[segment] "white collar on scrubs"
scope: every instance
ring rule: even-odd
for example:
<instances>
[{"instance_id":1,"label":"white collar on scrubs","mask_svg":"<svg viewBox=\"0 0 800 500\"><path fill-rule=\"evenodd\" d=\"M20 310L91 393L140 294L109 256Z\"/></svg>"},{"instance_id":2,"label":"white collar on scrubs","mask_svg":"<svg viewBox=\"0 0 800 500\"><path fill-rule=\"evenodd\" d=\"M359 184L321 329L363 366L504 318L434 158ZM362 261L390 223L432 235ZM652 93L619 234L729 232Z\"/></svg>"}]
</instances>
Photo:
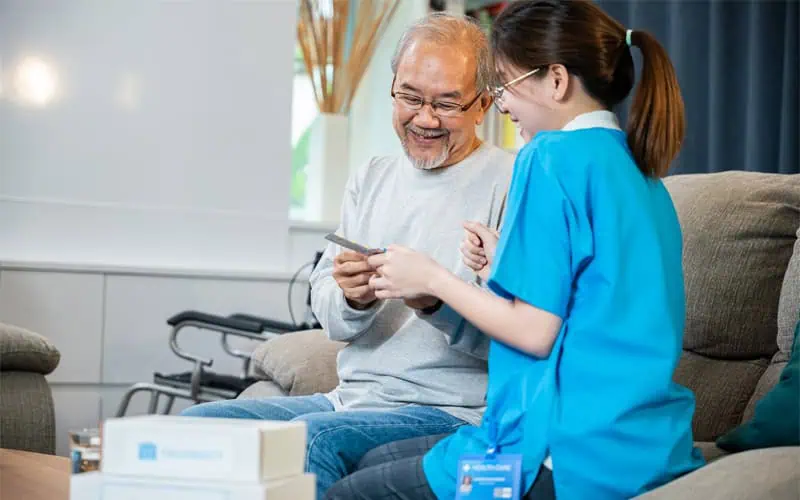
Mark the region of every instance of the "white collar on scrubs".
<instances>
[{"instance_id":1,"label":"white collar on scrubs","mask_svg":"<svg viewBox=\"0 0 800 500\"><path fill-rule=\"evenodd\" d=\"M613 112L606 110L599 110L578 115L565 125L562 130L566 131L593 128L604 128L616 130L621 130L616 116Z\"/></svg>"}]
</instances>

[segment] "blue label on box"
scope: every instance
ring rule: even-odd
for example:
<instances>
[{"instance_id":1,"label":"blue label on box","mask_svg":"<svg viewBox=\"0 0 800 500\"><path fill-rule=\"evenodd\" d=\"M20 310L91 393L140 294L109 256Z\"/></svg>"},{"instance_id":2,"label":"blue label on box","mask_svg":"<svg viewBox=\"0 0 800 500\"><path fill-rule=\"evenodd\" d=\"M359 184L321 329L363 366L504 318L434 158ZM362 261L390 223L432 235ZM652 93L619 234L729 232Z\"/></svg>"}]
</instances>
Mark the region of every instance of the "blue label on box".
<instances>
[{"instance_id":1,"label":"blue label on box","mask_svg":"<svg viewBox=\"0 0 800 500\"><path fill-rule=\"evenodd\" d=\"M522 459L521 455L498 454L491 456L474 455L461 457L459 464L459 470L456 488L456 500L468 500L520 499L521 463Z\"/></svg>"},{"instance_id":2,"label":"blue label on box","mask_svg":"<svg viewBox=\"0 0 800 500\"><path fill-rule=\"evenodd\" d=\"M139 460L146 461L155 461L157 458L157 449L155 443L144 442L139 444L138 453Z\"/></svg>"}]
</instances>

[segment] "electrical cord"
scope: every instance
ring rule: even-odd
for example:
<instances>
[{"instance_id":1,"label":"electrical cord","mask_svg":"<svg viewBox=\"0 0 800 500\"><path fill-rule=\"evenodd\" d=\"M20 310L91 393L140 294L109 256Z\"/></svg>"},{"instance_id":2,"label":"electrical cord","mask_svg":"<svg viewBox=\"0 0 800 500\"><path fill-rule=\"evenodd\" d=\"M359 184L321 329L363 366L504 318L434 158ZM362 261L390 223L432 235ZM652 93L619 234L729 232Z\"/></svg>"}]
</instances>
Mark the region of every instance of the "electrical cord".
<instances>
[{"instance_id":1,"label":"electrical cord","mask_svg":"<svg viewBox=\"0 0 800 500\"><path fill-rule=\"evenodd\" d=\"M299 326L296 321L293 309L292 302L292 290L297 278L306 268L315 264L315 261L310 261L299 268L294 274L290 281L288 290L287 299L288 306L290 317L292 322L296 327Z\"/></svg>"}]
</instances>

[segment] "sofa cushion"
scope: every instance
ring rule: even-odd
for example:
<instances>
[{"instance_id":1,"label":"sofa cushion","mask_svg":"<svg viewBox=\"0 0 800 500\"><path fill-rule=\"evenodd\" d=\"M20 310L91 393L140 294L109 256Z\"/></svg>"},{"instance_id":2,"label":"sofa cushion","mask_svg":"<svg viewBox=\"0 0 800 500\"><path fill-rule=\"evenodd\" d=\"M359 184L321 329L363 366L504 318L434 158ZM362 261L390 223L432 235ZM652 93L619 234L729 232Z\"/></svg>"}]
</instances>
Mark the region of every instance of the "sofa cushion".
<instances>
[{"instance_id":1,"label":"sofa cushion","mask_svg":"<svg viewBox=\"0 0 800 500\"><path fill-rule=\"evenodd\" d=\"M782 370L779 383L757 403L753 418L718 439L717 444L721 449L732 452L771 447L790 446L800 446L800 340L800 322L797 322L794 338L794 347L789 361Z\"/></svg>"},{"instance_id":2,"label":"sofa cushion","mask_svg":"<svg viewBox=\"0 0 800 500\"><path fill-rule=\"evenodd\" d=\"M56 347L46 338L29 330L11 325L0 323L0 371L19 371L40 373L45 375L50 373L57 367L60 360L60 354Z\"/></svg>"},{"instance_id":3,"label":"sofa cushion","mask_svg":"<svg viewBox=\"0 0 800 500\"><path fill-rule=\"evenodd\" d=\"M770 362L778 351L778 306L785 273L792 254L800 221L800 176L733 171L729 172L670 176L664 181L674 202L683 234L683 261L685 282L686 320L683 345L685 352L675 373L675 380L696 392L697 406L694 421L695 439L712 441L741 423L743 415Z\"/></svg>"},{"instance_id":4,"label":"sofa cushion","mask_svg":"<svg viewBox=\"0 0 800 500\"><path fill-rule=\"evenodd\" d=\"M795 323L800 313L800 228L798 228L793 254L788 265L783 281L779 303L778 314L778 334L777 343L779 350L774 356L770 365L762 376L743 415L743 421L750 420L754 415L756 405L777 383L790 355L793 343Z\"/></svg>"},{"instance_id":5,"label":"sofa cushion","mask_svg":"<svg viewBox=\"0 0 800 500\"><path fill-rule=\"evenodd\" d=\"M339 351L346 344L329 340L322 330L310 330L300 332L288 333L263 343L254 350L252 356L256 374L271 380L278 384L288 395L295 396L329 392L338 385L337 364L336 360Z\"/></svg>"},{"instance_id":6,"label":"sofa cushion","mask_svg":"<svg viewBox=\"0 0 800 500\"><path fill-rule=\"evenodd\" d=\"M768 393L773 389L780 379L781 374L787 363L786 361L774 361L783 354L779 352L775 356L772 363L768 366L759 380L747 406L742 416L742 422L750 420L753 417L757 403Z\"/></svg>"},{"instance_id":7,"label":"sofa cushion","mask_svg":"<svg viewBox=\"0 0 800 500\"><path fill-rule=\"evenodd\" d=\"M716 360L688 351L684 351L674 374L674 380L694 391L696 402L696 409L693 420L693 438L698 441L714 441L721 435L732 429L741 423L743 414L750 398L768 364L768 360Z\"/></svg>"},{"instance_id":8,"label":"sofa cushion","mask_svg":"<svg viewBox=\"0 0 800 500\"><path fill-rule=\"evenodd\" d=\"M800 226L796 234L793 253L784 276L779 302L778 313L778 342L779 352L776 362L788 361L792 348L795 330L795 324L800 313Z\"/></svg>"},{"instance_id":9,"label":"sofa cushion","mask_svg":"<svg viewBox=\"0 0 800 500\"><path fill-rule=\"evenodd\" d=\"M288 396L288 393L283 390L277 383L272 380L262 380L251 385L238 395L236 399L263 399Z\"/></svg>"},{"instance_id":10,"label":"sofa cushion","mask_svg":"<svg viewBox=\"0 0 800 500\"><path fill-rule=\"evenodd\" d=\"M776 321L781 287L795 241L795 234L800 224L800 175L787 175L734 171L709 174L676 175L664 179L674 201L683 232L683 258L686 292L686 321L684 348L711 358L738 360L765 358L769 360L777 350L777 328Z\"/></svg>"},{"instance_id":11,"label":"sofa cushion","mask_svg":"<svg viewBox=\"0 0 800 500\"><path fill-rule=\"evenodd\" d=\"M797 500L800 480L800 447L782 447L737 453L720 458L705 466L656 489L635 498L645 500L701 499L708 500Z\"/></svg>"}]
</instances>

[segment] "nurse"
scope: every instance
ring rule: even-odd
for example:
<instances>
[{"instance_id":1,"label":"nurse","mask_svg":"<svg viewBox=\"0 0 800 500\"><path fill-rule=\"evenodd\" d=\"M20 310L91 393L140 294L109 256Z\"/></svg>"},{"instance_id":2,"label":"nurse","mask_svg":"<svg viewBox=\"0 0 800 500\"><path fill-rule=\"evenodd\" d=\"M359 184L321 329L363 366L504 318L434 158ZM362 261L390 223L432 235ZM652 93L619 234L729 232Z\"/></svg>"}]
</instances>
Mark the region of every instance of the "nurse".
<instances>
[{"instance_id":1,"label":"nurse","mask_svg":"<svg viewBox=\"0 0 800 500\"><path fill-rule=\"evenodd\" d=\"M358 471L333 487L326 498L439 498L623 499L646 492L703 465L702 455L693 445L691 423L694 410L693 393L671 380L681 352L684 317L684 299L680 226L670 197L661 180L679 150L684 134L684 109L675 71L665 51L649 33L627 30L589 0L524 0L510 3L494 23L491 39L498 77L504 84L492 90L497 106L518 124L528 144L519 152L510 189L507 214L499 238L480 224L467 222L463 258L486 281L491 292L464 283L424 254L397 245L369 259L380 274L370 282L381 300L435 296L491 337L486 413L480 426L466 426L424 451ZM612 111L634 87L633 47L642 53L641 81L635 93L626 132L621 130Z\"/></svg>"}]
</instances>

